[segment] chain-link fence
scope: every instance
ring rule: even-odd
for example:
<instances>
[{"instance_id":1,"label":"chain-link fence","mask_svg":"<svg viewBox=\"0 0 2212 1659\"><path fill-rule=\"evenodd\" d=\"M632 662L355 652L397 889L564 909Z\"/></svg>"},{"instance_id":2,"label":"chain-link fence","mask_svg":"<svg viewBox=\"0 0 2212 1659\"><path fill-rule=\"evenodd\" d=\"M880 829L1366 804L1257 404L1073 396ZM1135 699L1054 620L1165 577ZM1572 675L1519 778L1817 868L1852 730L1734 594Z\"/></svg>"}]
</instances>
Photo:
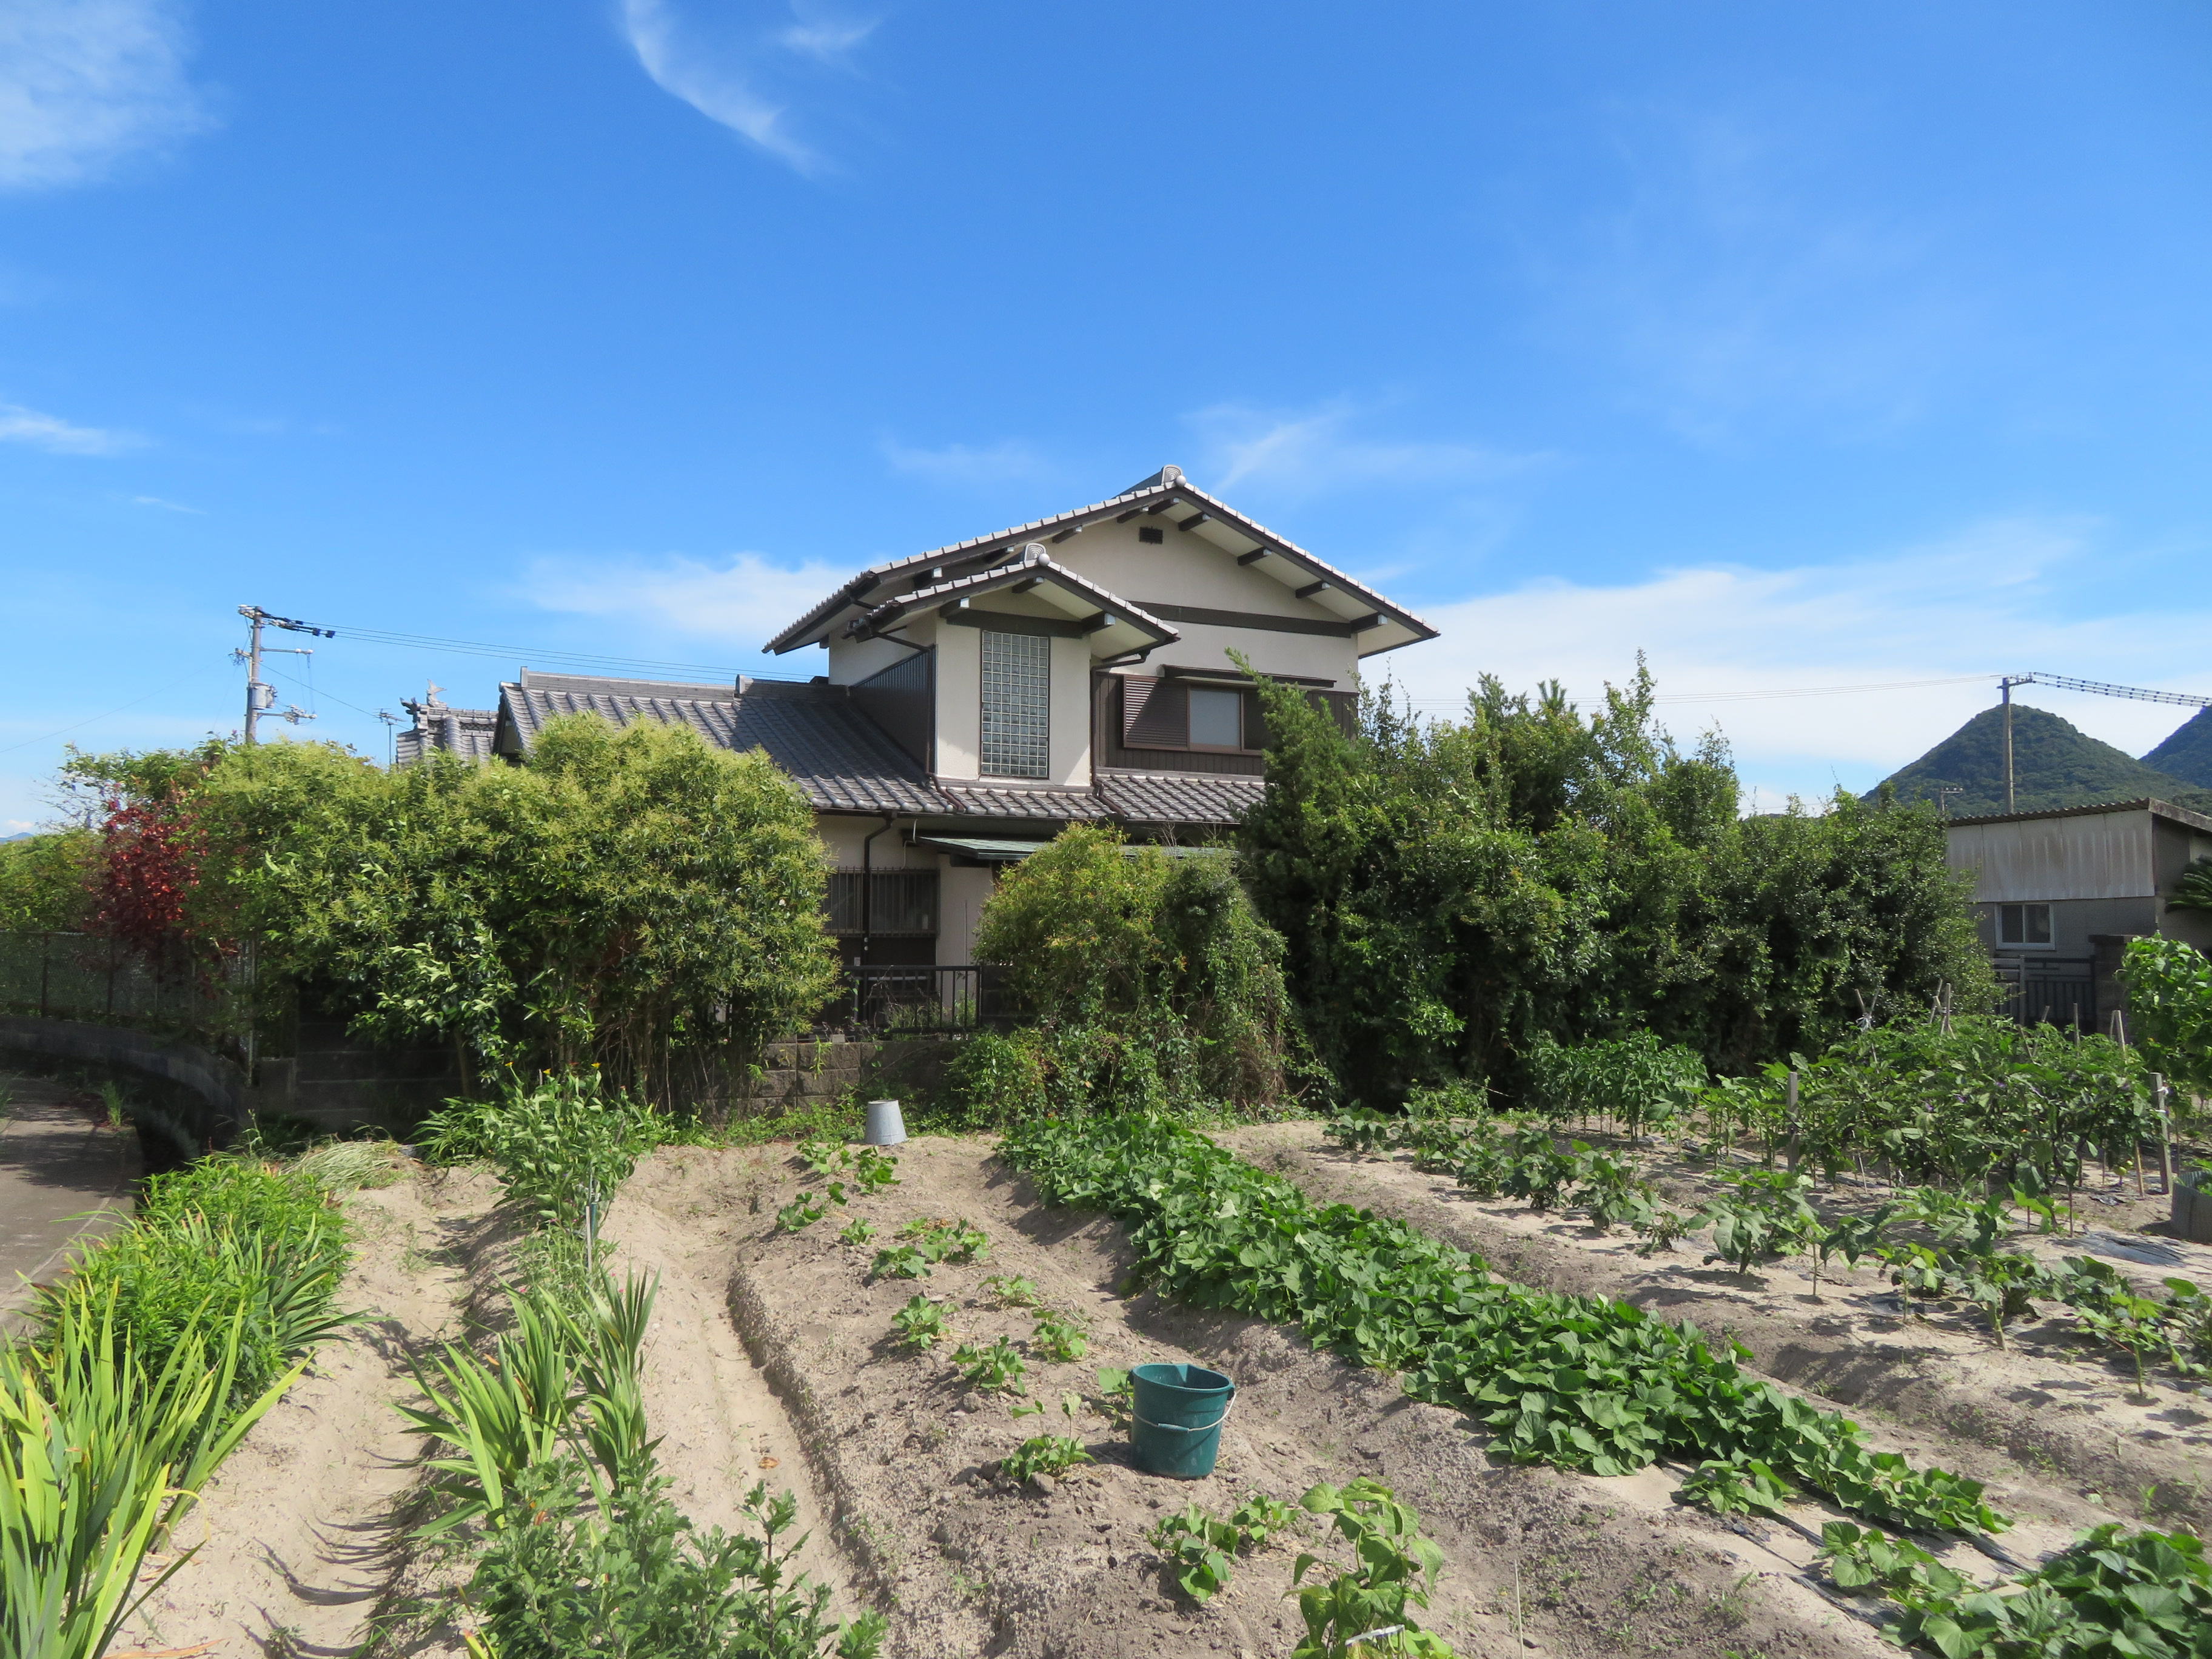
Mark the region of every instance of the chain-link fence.
<instances>
[{"instance_id":1,"label":"chain-link fence","mask_svg":"<svg viewBox=\"0 0 2212 1659\"><path fill-rule=\"evenodd\" d=\"M240 957L213 965L184 957L151 958L115 940L75 933L0 933L0 1012L116 1024L218 1037L233 1036L246 1029L251 1004L249 958Z\"/></svg>"}]
</instances>

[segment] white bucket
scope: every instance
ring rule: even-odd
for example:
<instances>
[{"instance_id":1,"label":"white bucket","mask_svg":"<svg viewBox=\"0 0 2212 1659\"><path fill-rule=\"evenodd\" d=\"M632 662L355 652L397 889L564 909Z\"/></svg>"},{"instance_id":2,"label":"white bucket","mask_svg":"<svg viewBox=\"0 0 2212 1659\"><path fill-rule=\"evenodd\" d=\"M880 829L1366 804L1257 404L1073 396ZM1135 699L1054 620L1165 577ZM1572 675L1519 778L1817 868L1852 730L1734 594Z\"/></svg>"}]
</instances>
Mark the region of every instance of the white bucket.
<instances>
[{"instance_id":1,"label":"white bucket","mask_svg":"<svg viewBox=\"0 0 2212 1659\"><path fill-rule=\"evenodd\" d=\"M896 1099L870 1101L866 1105L864 1144L880 1146L900 1144L907 1139L900 1102Z\"/></svg>"}]
</instances>

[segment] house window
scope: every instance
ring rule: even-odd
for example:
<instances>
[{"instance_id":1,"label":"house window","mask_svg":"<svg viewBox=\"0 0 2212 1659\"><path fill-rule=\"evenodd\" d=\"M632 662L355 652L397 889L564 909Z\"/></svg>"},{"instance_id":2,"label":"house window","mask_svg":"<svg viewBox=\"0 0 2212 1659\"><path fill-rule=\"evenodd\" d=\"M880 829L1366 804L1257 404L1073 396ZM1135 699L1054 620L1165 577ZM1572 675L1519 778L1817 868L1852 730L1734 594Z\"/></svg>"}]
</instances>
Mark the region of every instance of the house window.
<instances>
[{"instance_id":1,"label":"house window","mask_svg":"<svg viewBox=\"0 0 2212 1659\"><path fill-rule=\"evenodd\" d=\"M2049 946L2052 945L2051 906L2048 903L2002 904L1997 907L1998 938L1999 945L2020 946Z\"/></svg>"},{"instance_id":2,"label":"house window","mask_svg":"<svg viewBox=\"0 0 2212 1659\"><path fill-rule=\"evenodd\" d=\"M985 775L1042 780L1048 776L1050 638L984 630L981 634L981 765Z\"/></svg>"},{"instance_id":3,"label":"house window","mask_svg":"<svg viewBox=\"0 0 2212 1659\"><path fill-rule=\"evenodd\" d=\"M1164 543L1164 532L1162 528L1149 526L1140 526L1138 532L1139 541L1143 544L1160 544Z\"/></svg>"},{"instance_id":4,"label":"house window","mask_svg":"<svg viewBox=\"0 0 2212 1659\"><path fill-rule=\"evenodd\" d=\"M1243 745L1243 721L1244 694L1237 690L1193 688L1188 692L1188 742L1193 748L1241 749Z\"/></svg>"}]
</instances>

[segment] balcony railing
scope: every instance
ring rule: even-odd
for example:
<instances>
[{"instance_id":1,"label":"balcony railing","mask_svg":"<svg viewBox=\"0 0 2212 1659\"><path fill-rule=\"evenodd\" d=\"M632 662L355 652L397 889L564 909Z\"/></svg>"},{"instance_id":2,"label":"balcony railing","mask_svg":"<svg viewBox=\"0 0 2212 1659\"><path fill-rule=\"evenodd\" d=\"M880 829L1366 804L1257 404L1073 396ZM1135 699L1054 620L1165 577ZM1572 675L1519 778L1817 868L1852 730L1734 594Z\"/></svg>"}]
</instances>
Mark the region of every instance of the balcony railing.
<instances>
[{"instance_id":1,"label":"balcony railing","mask_svg":"<svg viewBox=\"0 0 2212 1659\"><path fill-rule=\"evenodd\" d=\"M841 1012L849 1027L881 1035L920 1034L964 1031L1010 1022L1012 1015L1002 985L1003 969L993 965L880 965L846 967L846 988L841 1006L833 1004L832 1017Z\"/></svg>"}]
</instances>

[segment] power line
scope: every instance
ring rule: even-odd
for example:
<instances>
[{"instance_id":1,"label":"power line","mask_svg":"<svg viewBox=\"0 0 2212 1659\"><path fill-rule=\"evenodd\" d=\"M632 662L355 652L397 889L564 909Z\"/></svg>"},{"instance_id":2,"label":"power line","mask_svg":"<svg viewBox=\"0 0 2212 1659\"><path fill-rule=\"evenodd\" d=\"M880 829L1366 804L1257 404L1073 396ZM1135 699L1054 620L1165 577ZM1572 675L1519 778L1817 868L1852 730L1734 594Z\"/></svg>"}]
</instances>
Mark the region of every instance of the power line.
<instances>
[{"instance_id":1,"label":"power line","mask_svg":"<svg viewBox=\"0 0 2212 1659\"><path fill-rule=\"evenodd\" d=\"M2012 684L2038 684L2115 697L2203 708L2212 706L2212 697L2187 694L2123 686L2037 672L2022 676L2010 677Z\"/></svg>"},{"instance_id":2,"label":"power line","mask_svg":"<svg viewBox=\"0 0 2212 1659\"><path fill-rule=\"evenodd\" d=\"M419 635L392 630L342 625L319 630L327 637L407 648L534 661L579 667L618 667L681 672L734 680L739 671L731 665L680 662ZM785 674L752 674L750 678L796 680L799 676Z\"/></svg>"},{"instance_id":3,"label":"power line","mask_svg":"<svg viewBox=\"0 0 2212 1659\"><path fill-rule=\"evenodd\" d=\"M1920 689L1939 686L1992 681L1999 678L1990 673L1923 679L1828 686L1656 694L1653 699L1655 704L1726 702L1778 698L1790 698ZM1459 706L1466 698L1413 699L1415 706Z\"/></svg>"}]
</instances>

